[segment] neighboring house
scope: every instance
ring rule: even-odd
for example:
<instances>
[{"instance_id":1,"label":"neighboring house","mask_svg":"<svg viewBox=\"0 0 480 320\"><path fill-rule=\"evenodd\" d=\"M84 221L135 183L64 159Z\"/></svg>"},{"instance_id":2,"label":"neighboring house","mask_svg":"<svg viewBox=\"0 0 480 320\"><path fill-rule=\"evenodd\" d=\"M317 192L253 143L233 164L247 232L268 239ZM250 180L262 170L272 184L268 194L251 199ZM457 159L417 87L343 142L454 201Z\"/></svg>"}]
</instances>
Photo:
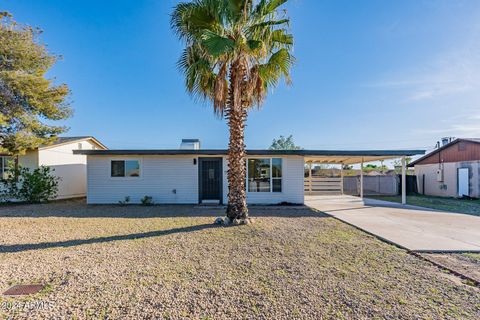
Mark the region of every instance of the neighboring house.
<instances>
[{"instance_id":1,"label":"neighboring house","mask_svg":"<svg viewBox=\"0 0 480 320\"><path fill-rule=\"evenodd\" d=\"M422 194L437 196L456 197L466 196L475 197L480 197L480 181L479 177L480 169L480 139L457 139L416 160L409 165L414 167L417 178L418 192Z\"/></svg>"},{"instance_id":2,"label":"neighboring house","mask_svg":"<svg viewBox=\"0 0 480 320\"><path fill-rule=\"evenodd\" d=\"M227 203L228 187L227 177L228 163L227 150L211 150L199 149L199 140L189 139L183 141L180 149L168 150L75 150L74 154L87 155L87 203L92 204L102 204L117 203L129 197L132 203L139 203L141 198L151 195L155 203L182 204L211 203ZM303 204L305 187L304 172L305 163L312 161L326 163L351 164L423 154L423 150L351 151L302 150L247 150L247 201L251 204L276 204L285 202Z\"/></svg>"},{"instance_id":3,"label":"neighboring house","mask_svg":"<svg viewBox=\"0 0 480 320\"><path fill-rule=\"evenodd\" d=\"M34 169L42 165L52 167L54 175L60 177L57 199L78 197L82 197L86 195L86 166L87 160L85 155L78 154L74 154L72 150L107 150L105 146L93 137L89 136L84 136L80 137L59 137L53 144L39 147L38 149L27 151L25 155L19 156L19 166ZM5 175L8 168L7 163L12 158L7 155L0 155L0 166L2 177Z\"/></svg>"}]
</instances>

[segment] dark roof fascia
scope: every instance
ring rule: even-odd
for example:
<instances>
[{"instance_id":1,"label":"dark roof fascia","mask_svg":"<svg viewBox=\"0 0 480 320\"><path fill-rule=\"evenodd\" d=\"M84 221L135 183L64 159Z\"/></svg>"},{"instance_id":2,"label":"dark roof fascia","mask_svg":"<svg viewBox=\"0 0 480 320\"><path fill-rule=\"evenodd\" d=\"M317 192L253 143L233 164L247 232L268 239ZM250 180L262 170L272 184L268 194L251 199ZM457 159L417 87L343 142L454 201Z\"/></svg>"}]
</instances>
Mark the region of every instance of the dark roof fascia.
<instances>
[{"instance_id":1,"label":"dark roof fascia","mask_svg":"<svg viewBox=\"0 0 480 320\"><path fill-rule=\"evenodd\" d=\"M247 155L286 155L309 156L374 156L386 156L390 157L410 156L414 155L425 154L425 150L271 150L261 149L259 150L246 150ZM74 154L95 155L227 155L228 150L222 149L199 149L195 150L179 149L168 149L146 150L133 150L129 149L125 150L73 150Z\"/></svg>"},{"instance_id":2,"label":"dark roof fascia","mask_svg":"<svg viewBox=\"0 0 480 320\"><path fill-rule=\"evenodd\" d=\"M412 167L416 164L431 156L436 154L455 144L463 141L464 142L470 142L480 144L480 140L474 139L460 138L458 138L450 142L443 146L417 159L409 164L408 167Z\"/></svg>"}]
</instances>

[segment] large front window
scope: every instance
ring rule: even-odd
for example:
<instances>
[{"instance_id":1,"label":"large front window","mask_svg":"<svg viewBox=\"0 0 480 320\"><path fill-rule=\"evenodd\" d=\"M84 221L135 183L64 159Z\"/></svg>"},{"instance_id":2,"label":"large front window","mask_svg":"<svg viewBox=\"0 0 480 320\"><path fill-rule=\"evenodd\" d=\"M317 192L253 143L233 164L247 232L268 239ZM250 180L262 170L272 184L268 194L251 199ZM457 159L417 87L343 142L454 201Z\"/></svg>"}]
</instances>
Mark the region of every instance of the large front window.
<instances>
[{"instance_id":1,"label":"large front window","mask_svg":"<svg viewBox=\"0 0 480 320\"><path fill-rule=\"evenodd\" d=\"M248 184L247 188L248 192L282 192L282 159L278 158L261 158L259 159L248 159L248 180Z\"/></svg>"},{"instance_id":2,"label":"large front window","mask_svg":"<svg viewBox=\"0 0 480 320\"><path fill-rule=\"evenodd\" d=\"M139 160L112 160L111 163L111 177L139 177L140 175L140 164Z\"/></svg>"}]
</instances>

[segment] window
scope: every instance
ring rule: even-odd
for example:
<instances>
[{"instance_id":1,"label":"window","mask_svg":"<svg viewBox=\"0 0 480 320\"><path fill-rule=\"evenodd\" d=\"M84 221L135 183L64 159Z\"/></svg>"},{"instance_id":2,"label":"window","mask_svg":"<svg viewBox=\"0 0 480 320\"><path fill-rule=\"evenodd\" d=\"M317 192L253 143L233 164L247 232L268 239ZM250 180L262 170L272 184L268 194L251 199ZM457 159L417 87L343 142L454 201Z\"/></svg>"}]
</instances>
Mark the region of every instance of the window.
<instances>
[{"instance_id":1,"label":"window","mask_svg":"<svg viewBox=\"0 0 480 320\"><path fill-rule=\"evenodd\" d=\"M82 143L78 143L78 150L82 150Z\"/></svg>"},{"instance_id":2,"label":"window","mask_svg":"<svg viewBox=\"0 0 480 320\"><path fill-rule=\"evenodd\" d=\"M282 159L278 158L272 158L272 192L281 192L282 190Z\"/></svg>"},{"instance_id":3,"label":"window","mask_svg":"<svg viewBox=\"0 0 480 320\"><path fill-rule=\"evenodd\" d=\"M282 192L282 159L278 158L267 158L265 159L248 159L247 161L248 178L247 180L248 184L247 188L248 192Z\"/></svg>"},{"instance_id":4,"label":"window","mask_svg":"<svg viewBox=\"0 0 480 320\"><path fill-rule=\"evenodd\" d=\"M462 141L460 143L459 141L458 147L458 151L466 151L467 147L466 143Z\"/></svg>"},{"instance_id":5,"label":"window","mask_svg":"<svg viewBox=\"0 0 480 320\"><path fill-rule=\"evenodd\" d=\"M111 177L139 177L140 175L140 162L137 160L112 160L111 163Z\"/></svg>"},{"instance_id":6,"label":"window","mask_svg":"<svg viewBox=\"0 0 480 320\"><path fill-rule=\"evenodd\" d=\"M4 179L6 178L12 164L12 158L7 156L0 156L0 179Z\"/></svg>"}]
</instances>

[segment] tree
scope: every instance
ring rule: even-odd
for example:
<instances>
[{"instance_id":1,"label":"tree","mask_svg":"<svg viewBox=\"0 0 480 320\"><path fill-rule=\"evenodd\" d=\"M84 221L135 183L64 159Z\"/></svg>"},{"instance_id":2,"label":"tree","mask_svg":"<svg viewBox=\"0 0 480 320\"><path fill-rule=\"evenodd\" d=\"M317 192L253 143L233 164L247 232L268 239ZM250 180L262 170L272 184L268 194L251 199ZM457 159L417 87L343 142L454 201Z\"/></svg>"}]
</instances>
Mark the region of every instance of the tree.
<instances>
[{"instance_id":1,"label":"tree","mask_svg":"<svg viewBox=\"0 0 480 320\"><path fill-rule=\"evenodd\" d=\"M397 159L393 161L393 163L394 167L398 167L401 168L402 164L402 163L401 159ZM407 167L412 160L412 157L405 157L405 163Z\"/></svg>"},{"instance_id":2,"label":"tree","mask_svg":"<svg viewBox=\"0 0 480 320\"><path fill-rule=\"evenodd\" d=\"M291 51L293 44L293 37L288 31L289 20L284 12L279 9L287 0L197 0L189 2L182 2L175 7L171 17L171 27L185 44L185 48L178 63L179 68L183 71L187 91L194 96L212 103L214 112L217 116L226 118L229 129L228 159L229 165L227 176L229 187L228 195L227 216L230 220L237 219L246 222L248 217L248 211L246 203L246 157L244 137L245 124L249 110L256 106L260 107L269 89L276 86L283 76L289 84L289 71L294 61Z\"/></svg>"},{"instance_id":3,"label":"tree","mask_svg":"<svg viewBox=\"0 0 480 320\"><path fill-rule=\"evenodd\" d=\"M397 159L393 161L393 165L395 170L397 173L401 173L402 169L402 161L401 159ZM408 166L412 160L412 157L405 157L405 164L408 170Z\"/></svg>"},{"instance_id":4,"label":"tree","mask_svg":"<svg viewBox=\"0 0 480 320\"><path fill-rule=\"evenodd\" d=\"M7 152L14 156L24 154L26 150L37 148L39 145L52 143L57 135L67 130L65 127L52 125L51 120L60 120L68 118L71 114L71 110L65 100L69 93L69 89L65 84L55 85L52 80L46 78L46 74L59 58L50 54L44 45L39 41L40 30L15 22L10 14L5 12L0 12L0 152Z\"/></svg>"},{"instance_id":5,"label":"tree","mask_svg":"<svg viewBox=\"0 0 480 320\"><path fill-rule=\"evenodd\" d=\"M282 135L277 139L273 139L271 146L268 148L271 150L302 150L303 148L299 146L296 146L293 140L293 136L291 135L286 138Z\"/></svg>"}]
</instances>

